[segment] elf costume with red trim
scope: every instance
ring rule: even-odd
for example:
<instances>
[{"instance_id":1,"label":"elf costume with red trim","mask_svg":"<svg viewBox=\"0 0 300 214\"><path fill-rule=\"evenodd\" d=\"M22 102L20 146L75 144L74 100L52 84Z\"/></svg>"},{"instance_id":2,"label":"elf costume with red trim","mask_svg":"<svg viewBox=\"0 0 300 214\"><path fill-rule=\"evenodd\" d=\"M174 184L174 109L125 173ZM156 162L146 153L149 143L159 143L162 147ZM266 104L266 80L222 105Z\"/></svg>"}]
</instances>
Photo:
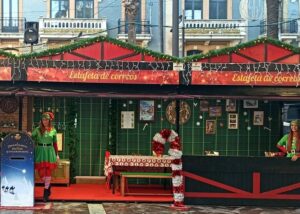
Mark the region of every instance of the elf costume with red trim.
<instances>
[{"instance_id":1,"label":"elf costume with red trim","mask_svg":"<svg viewBox=\"0 0 300 214\"><path fill-rule=\"evenodd\" d=\"M292 157L296 155L296 156L300 157L300 129L299 131L300 124L300 120L292 120L291 122L291 131L287 134L284 135L277 144L277 148L282 152L286 154L287 157ZM296 127L294 131L292 129L293 129L292 126Z\"/></svg>"},{"instance_id":2,"label":"elf costume with red trim","mask_svg":"<svg viewBox=\"0 0 300 214\"><path fill-rule=\"evenodd\" d=\"M54 118L54 114L51 112L46 112L42 114L42 118L39 127L35 128L31 135L35 143L35 168L38 172L41 179L45 183L44 196L44 201L47 202L51 193L51 186L50 184L51 180L51 176L52 170L57 167L58 152L57 143L57 133L55 128L51 124L51 122ZM50 122L47 124L47 119ZM44 121L47 125L44 126Z\"/></svg>"}]
</instances>

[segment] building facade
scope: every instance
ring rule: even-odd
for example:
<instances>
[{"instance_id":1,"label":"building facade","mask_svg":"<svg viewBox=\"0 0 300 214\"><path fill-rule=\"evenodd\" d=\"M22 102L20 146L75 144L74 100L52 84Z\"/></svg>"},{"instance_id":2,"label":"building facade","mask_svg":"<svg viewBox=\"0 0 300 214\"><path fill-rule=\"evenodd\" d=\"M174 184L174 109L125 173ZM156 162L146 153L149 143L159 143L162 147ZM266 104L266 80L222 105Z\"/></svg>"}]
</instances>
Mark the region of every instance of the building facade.
<instances>
[{"instance_id":1,"label":"building facade","mask_svg":"<svg viewBox=\"0 0 300 214\"><path fill-rule=\"evenodd\" d=\"M0 0L0 12L1 18L0 47L15 53L25 53L30 51L29 45L24 45L23 36L26 21L34 21L39 23L39 44L33 46L33 52L62 46L79 39L102 35L126 41L128 40L128 20L125 10L125 4L123 0L46 0L42 1L30 0ZM180 56L193 55L236 45L265 35L266 29L266 1L255 0L179 0L179 49ZM138 45L160 52L172 55L172 1L140 0L138 6L138 10L136 18L136 39ZM299 36L299 23L300 0L283 0L280 5L279 16L279 39L298 46Z\"/></svg>"},{"instance_id":2,"label":"building facade","mask_svg":"<svg viewBox=\"0 0 300 214\"><path fill-rule=\"evenodd\" d=\"M11 51L17 54L19 50L15 48L18 47L23 43L23 35L24 31L25 19L23 15L23 1L15 0L1 0L0 9L1 24L0 41L0 48Z\"/></svg>"},{"instance_id":3,"label":"building facade","mask_svg":"<svg viewBox=\"0 0 300 214\"><path fill-rule=\"evenodd\" d=\"M246 20L242 20L239 15L239 12L235 6L239 2L234 0L185 0L180 2L182 10L179 13L185 18L180 21L180 43L181 55L183 56L209 52L207 51L235 45L247 40ZM166 42L166 53L170 53L172 42ZM167 1L166 7L166 11L171 11L172 6L172 2ZM166 30L166 41L170 41L171 33ZM167 25L171 25L173 20L167 19L166 20Z\"/></svg>"},{"instance_id":4,"label":"building facade","mask_svg":"<svg viewBox=\"0 0 300 214\"><path fill-rule=\"evenodd\" d=\"M98 0L47 0L46 11L46 17L39 18L40 34L40 42L48 44L48 47L55 47L62 44L72 42L80 38L85 38L92 37L100 35L107 35L106 29L106 19L99 16L98 9Z\"/></svg>"}]
</instances>

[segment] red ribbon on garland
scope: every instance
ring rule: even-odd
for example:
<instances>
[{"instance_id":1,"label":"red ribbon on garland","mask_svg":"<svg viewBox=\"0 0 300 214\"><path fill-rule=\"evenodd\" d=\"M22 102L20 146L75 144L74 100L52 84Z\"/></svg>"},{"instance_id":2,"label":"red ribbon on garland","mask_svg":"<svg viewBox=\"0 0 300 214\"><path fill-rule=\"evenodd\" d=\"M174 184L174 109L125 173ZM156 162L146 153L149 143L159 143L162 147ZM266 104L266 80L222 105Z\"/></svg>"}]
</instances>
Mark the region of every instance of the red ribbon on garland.
<instances>
[{"instance_id":1,"label":"red ribbon on garland","mask_svg":"<svg viewBox=\"0 0 300 214\"><path fill-rule=\"evenodd\" d=\"M157 156L162 156L164 151L164 145L158 142L154 141L152 141L152 149L155 153Z\"/></svg>"}]
</instances>

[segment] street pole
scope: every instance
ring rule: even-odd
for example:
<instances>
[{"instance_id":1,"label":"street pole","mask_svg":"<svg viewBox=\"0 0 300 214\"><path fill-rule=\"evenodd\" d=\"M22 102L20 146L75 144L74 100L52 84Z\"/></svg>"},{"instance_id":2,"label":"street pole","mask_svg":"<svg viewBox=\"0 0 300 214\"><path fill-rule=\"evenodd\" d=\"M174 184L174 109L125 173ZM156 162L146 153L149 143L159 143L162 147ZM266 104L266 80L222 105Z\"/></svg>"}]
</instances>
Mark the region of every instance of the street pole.
<instances>
[{"instance_id":1,"label":"street pole","mask_svg":"<svg viewBox=\"0 0 300 214\"><path fill-rule=\"evenodd\" d=\"M183 8L182 15L182 57L185 57L185 21L184 23L185 19L185 11Z\"/></svg>"},{"instance_id":2,"label":"street pole","mask_svg":"<svg viewBox=\"0 0 300 214\"><path fill-rule=\"evenodd\" d=\"M173 0L172 10L173 14L172 25L172 54L173 56L178 57L179 55L179 1L177 0ZM178 99L176 99L176 131L179 135L179 131L180 111L180 100ZM179 94L179 91L178 92Z\"/></svg>"},{"instance_id":3,"label":"street pole","mask_svg":"<svg viewBox=\"0 0 300 214\"><path fill-rule=\"evenodd\" d=\"M160 49L161 53L164 53L164 37L163 22L164 24L163 17L164 17L163 12L163 0L159 0L159 22L160 38Z\"/></svg>"},{"instance_id":4,"label":"street pole","mask_svg":"<svg viewBox=\"0 0 300 214\"><path fill-rule=\"evenodd\" d=\"M177 0L173 0L173 7L172 5L173 11L172 28L172 55L176 57L180 56L179 55L179 43L178 45L179 32L178 27L179 29L179 14L178 16L179 10L179 1Z\"/></svg>"}]
</instances>

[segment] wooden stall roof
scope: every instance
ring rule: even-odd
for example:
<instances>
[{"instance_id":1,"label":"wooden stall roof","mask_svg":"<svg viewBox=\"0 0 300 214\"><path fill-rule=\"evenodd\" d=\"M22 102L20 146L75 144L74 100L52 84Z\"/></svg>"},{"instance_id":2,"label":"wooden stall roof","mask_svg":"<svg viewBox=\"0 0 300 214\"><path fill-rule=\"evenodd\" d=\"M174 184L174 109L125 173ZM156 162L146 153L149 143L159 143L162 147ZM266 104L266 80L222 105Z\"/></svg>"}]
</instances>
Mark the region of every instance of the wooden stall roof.
<instances>
[{"instance_id":1,"label":"wooden stall roof","mask_svg":"<svg viewBox=\"0 0 300 214\"><path fill-rule=\"evenodd\" d=\"M288 64L300 64L300 48L292 46L286 43L268 38L260 38L255 40L240 44L236 46L222 49L218 50L213 50L206 54L193 55L184 59L186 61L200 62L213 63L249 63L268 62Z\"/></svg>"},{"instance_id":2,"label":"wooden stall roof","mask_svg":"<svg viewBox=\"0 0 300 214\"><path fill-rule=\"evenodd\" d=\"M123 42L119 40L107 37L100 36L93 38L80 40L78 41L60 48L51 49L37 53L28 54L19 56L19 58L28 58L26 59L35 58L49 60L99 60L118 61L137 62L141 61L148 62L158 61L160 62L171 61L175 62L180 60L179 58L157 52L131 44Z\"/></svg>"},{"instance_id":3,"label":"wooden stall roof","mask_svg":"<svg viewBox=\"0 0 300 214\"><path fill-rule=\"evenodd\" d=\"M183 58L178 58L156 52L106 37L98 37L92 39L82 40L60 48L26 55L16 56L0 51L1 86L9 88L2 93L11 93L22 96L46 96L50 94L54 96L74 96L117 97L121 98L130 97L174 98L231 97L255 97L259 99L270 98L299 99L300 95L298 88L298 82L294 85L267 85L244 84L240 85L221 84L209 81L199 85L193 83L193 76L197 70L193 65L198 63L210 67L207 71L217 64L222 64L228 68L242 65L276 66L288 65L284 70L291 72L291 66L299 65L300 59L300 49L281 42L266 38L262 38L232 47ZM105 77L106 73L137 74L139 81L126 82L122 80L118 82L108 81L80 81L81 77L74 81L64 78L59 72L65 73L76 70L87 73L102 73ZM156 75L156 81L151 81L147 78L152 76ZM248 76L258 71L246 71ZM219 72L221 80L225 73ZM54 80L52 76L59 78ZM148 77L143 80L142 76ZM101 68L97 67L102 63ZM29 72L34 72L34 76ZM77 77L82 74L78 73ZM142 85L150 85L145 87Z\"/></svg>"}]
</instances>

